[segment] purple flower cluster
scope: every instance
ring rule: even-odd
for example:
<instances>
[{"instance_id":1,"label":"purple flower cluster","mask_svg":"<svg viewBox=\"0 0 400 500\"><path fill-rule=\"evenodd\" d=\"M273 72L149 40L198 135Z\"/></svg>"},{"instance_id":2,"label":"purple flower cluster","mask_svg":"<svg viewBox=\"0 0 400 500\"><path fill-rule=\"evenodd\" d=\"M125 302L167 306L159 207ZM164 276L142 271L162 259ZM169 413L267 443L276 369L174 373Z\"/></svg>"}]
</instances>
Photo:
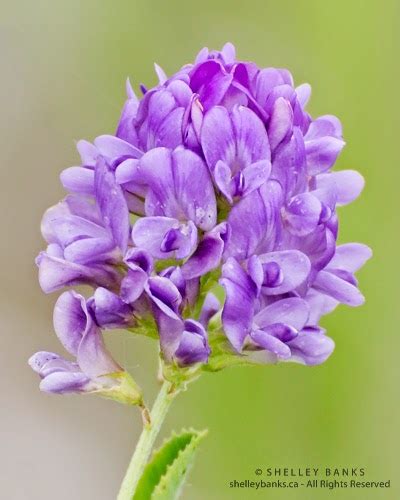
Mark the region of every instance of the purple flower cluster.
<instances>
[{"instance_id":1,"label":"purple flower cluster","mask_svg":"<svg viewBox=\"0 0 400 500\"><path fill-rule=\"evenodd\" d=\"M364 302L354 274L372 254L369 248L359 243L336 245L338 230L337 207L350 203L361 193L364 183L362 176L353 170L330 171L344 145L340 121L330 114L314 119L304 110L311 92L308 83L295 87L289 71L272 68L259 69L254 63L236 61L234 47L227 43L220 52L201 50L193 64L186 65L169 79L157 65L159 85L149 90L142 86L143 97L138 100L128 81L128 95L115 135L98 136L92 144L83 140L78 143L82 164L62 171L61 182L70 195L45 213L41 231L49 246L37 258L41 288L47 293L72 285L89 285L94 291L90 298L66 290L57 301L54 316L55 331L65 348L77 361L69 362L55 354L41 352L31 357L31 365L42 377L41 389L52 392L107 390L116 380L108 375L123 371L112 359L102 340L103 329L125 328L159 338L162 362L177 369L212 366L215 356L254 362L296 361L310 365L325 362L335 345L319 325L320 318L341 303L356 307Z\"/></svg>"}]
</instances>

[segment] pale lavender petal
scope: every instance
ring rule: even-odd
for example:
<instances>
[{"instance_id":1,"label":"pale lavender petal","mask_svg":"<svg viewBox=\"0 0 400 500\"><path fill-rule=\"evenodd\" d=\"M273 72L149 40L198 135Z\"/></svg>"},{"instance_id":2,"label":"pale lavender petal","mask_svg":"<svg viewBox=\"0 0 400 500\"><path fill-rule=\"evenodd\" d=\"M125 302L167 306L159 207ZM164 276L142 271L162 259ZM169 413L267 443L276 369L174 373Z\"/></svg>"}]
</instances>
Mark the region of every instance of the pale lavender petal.
<instances>
[{"instance_id":1,"label":"pale lavender petal","mask_svg":"<svg viewBox=\"0 0 400 500\"><path fill-rule=\"evenodd\" d=\"M97 288L93 297L93 302L92 306L97 323L102 327L113 328L129 327L134 326L135 322L132 309L128 304L124 303L118 295L104 288L100 287Z\"/></svg>"},{"instance_id":2,"label":"pale lavender petal","mask_svg":"<svg viewBox=\"0 0 400 500\"><path fill-rule=\"evenodd\" d=\"M243 106L235 106L232 112L232 122L235 136L236 148L236 157L242 166L242 168L259 160L270 160L270 147L267 134L263 123L255 113L249 109Z\"/></svg>"},{"instance_id":3,"label":"pale lavender petal","mask_svg":"<svg viewBox=\"0 0 400 500\"><path fill-rule=\"evenodd\" d=\"M123 253L126 252L130 229L129 214L126 202L120 186L116 183L114 174L110 171L104 161L100 160L96 165L95 178L95 186L96 198L105 223L109 226L115 241Z\"/></svg>"},{"instance_id":4,"label":"pale lavender petal","mask_svg":"<svg viewBox=\"0 0 400 500\"><path fill-rule=\"evenodd\" d=\"M363 296L356 286L327 271L320 271L313 283L314 288L332 297L340 302L354 307L362 305L365 300Z\"/></svg>"},{"instance_id":5,"label":"pale lavender petal","mask_svg":"<svg viewBox=\"0 0 400 500\"><path fill-rule=\"evenodd\" d=\"M307 292L305 299L309 305L310 311L310 315L307 322L307 325L318 325L321 317L331 312L338 306L339 302L331 297L325 294L319 292L312 288Z\"/></svg>"},{"instance_id":6,"label":"pale lavender petal","mask_svg":"<svg viewBox=\"0 0 400 500\"><path fill-rule=\"evenodd\" d=\"M199 321L206 329L210 320L220 309L221 305L218 299L212 292L208 292L205 298L199 317Z\"/></svg>"},{"instance_id":7,"label":"pale lavender petal","mask_svg":"<svg viewBox=\"0 0 400 500\"><path fill-rule=\"evenodd\" d=\"M257 101L261 106L261 107L265 108L268 97L270 93L276 86L284 84L284 80L282 76L278 70L274 68L266 68L259 71L256 82L255 96Z\"/></svg>"},{"instance_id":8,"label":"pale lavender petal","mask_svg":"<svg viewBox=\"0 0 400 500\"><path fill-rule=\"evenodd\" d=\"M102 286L113 289L119 281L119 275L117 271L109 266L91 266L76 264L57 257L53 257L43 252L38 257L37 262L39 269L39 282L42 289L46 294L57 290L63 287L78 284L86 284L96 286Z\"/></svg>"},{"instance_id":9,"label":"pale lavender petal","mask_svg":"<svg viewBox=\"0 0 400 500\"><path fill-rule=\"evenodd\" d=\"M135 169L135 173L141 181L142 184L147 186L149 190L146 196L146 200L145 204L147 216L162 216L175 217L180 213L178 204L176 200L174 186L174 180L172 168L171 152L165 148L157 148L148 152L143 156Z\"/></svg>"},{"instance_id":10,"label":"pale lavender petal","mask_svg":"<svg viewBox=\"0 0 400 500\"><path fill-rule=\"evenodd\" d=\"M224 61L226 64L230 64L234 63L236 56L236 51L235 46L231 43L227 42L223 47L221 51Z\"/></svg>"},{"instance_id":11,"label":"pale lavender petal","mask_svg":"<svg viewBox=\"0 0 400 500\"><path fill-rule=\"evenodd\" d=\"M371 249L366 245L358 243L347 243L336 247L335 253L332 259L328 264L327 269L342 269L353 273L360 269L372 255Z\"/></svg>"},{"instance_id":12,"label":"pale lavender petal","mask_svg":"<svg viewBox=\"0 0 400 500\"><path fill-rule=\"evenodd\" d=\"M82 160L82 164L86 166L90 166L94 167L97 161L99 153L97 149L94 145L89 142L85 140L78 141L76 146Z\"/></svg>"},{"instance_id":13,"label":"pale lavender petal","mask_svg":"<svg viewBox=\"0 0 400 500\"><path fill-rule=\"evenodd\" d=\"M301 193L291 199L285 210L285 218L289 231L293 234L299 236L304 236L314 231L319 222L322 208L321 202L311 193Z\"/></svg>"},{"instance_id":14,"label":"pale lavender petal","mask_svg":"<svg viewBox=\"0 0 400 500\"><path fill-rule=\"evenodd\" d=\"M175 80L168 84L168 90L174 97L177 103L181 107L187 107L191 101L193 94L190 88L186 83L181 80Z\"/></svg>"},{"instance_id":15,"label":"pale lavender petal","mask_svg":"<svg viewBox=\"0 0 400 500\"><path fill-rule=\"evenodd\" d=\"M252 255L247 262L247 271L250 276L256 285L257 287L257 291L260 292L262 285L264 281L264 276L265 272L262 265L261 261L257 255Z\"/></svg>"},{"instance_id":16,"label":"pale lavender petal","mask_svg":"<svg viewBox=\"0 0 400 500\"><path fill-rule=\"evenodd\" d=\"M179 203L189 220L193 221L197 226L205 231L212 229L216 223L216 201L211 179L209 172L206 166L199 156L188 150L178 149L173 152L173 170L175 190L176 196Z\"/></svg>"},{"instance_id":17,"label":"pale lavender petal","mask_svg":"<svg viewBox=\"0 0 400 500\"><path fill-rule=\"evenodd\" d=\"M138 170L139 160L135 159L129 158L120 163L117 167L115 171L115 179L118 184L124 184L138 182L140 179L140 174L136 171Z\"/></svg>"},{"instance_id":18,"label":"pale lavender petal","mask_svg":"<svg viewBox=\"0 0 400 500\"><path fill-rule=\"evenodd\" d=\"M233 256L241 260L246 258L254 254L259 250L267 250L275 246L277 231L279 230L280 210L282 202L282 195L280 185L276 182L267 181L257 190L252 192L247 196L239 201L232 209L228 218L228 223L231 229L231 234L226 244L225 257L229 257Z\"/></svg>"},{"instance_id":19,"label":"pale lavender petal","mask_svg":"<svg viewBox=\"0 0 400 500\"><path fill-rule=\"evenodd\" d=\"M271 170L271 163L267 160L260 160L246 167L243 171L243 187L242 196L246 196L255 190L259 188L262 184L268 180Z\"/></svg>"},{"instance_id":20,"label":"pale lavender petal","mask_svg":"<svg viewBox=\"0 0 400 500\"><path fill-rule=\"evenodd\" d=\"M94 170L88 168L82 167L71 167L62 171L60 175L60 179L62 184L66 190L74 193L78 193L93 196L94 194Z\"/></svg>"},{"instance_id":21,"label":"pale lavender petal","mask_svg":"<svg viewBox=\"0 0 400 500\"><path fill-rule=\"evenodd\" d=\"M96 138L94 142L97 149L102 156L108 160L112 162L116 159L123 157L140 158L144 153L136 147L129 143L117 137L109 135L103 135Z\"/></svg>"},{"instance_id":22,"label":"pale lavender petal","mask_svg":"<svg viewBox=\"0 0 400 500\"><path fill-rule=\"evenodd\" d=\"M79 345L87 328L89 323L93 321L88 312L85 298L81 295L73 291L65 291L58 299L54 307L53 320L54 329L61 343L70 354L77 356Z\"/></svg>"},{"instance_id":23,"label":"pale lavender petal","mask_svg":"<svg viewBox=\"0 0 400 500\"><path fill-rule=\"evenodd\" d=\"M54 225L54 235L57 242L64 247L68 246L75 241L85 238L105 238L108 236L108 232L104 228L85 219L74 215L67 216L52 220L48 222Z\"/></svg>"},{"instance_id":24,"label":"pale lavender petal","mask_svg":"<svg viewBox=\"0 0 400 500\"><path fill-rule=\"evenodd\" d=\"M325 136L329 136L338 138L342 138L342 127L340 122L338 118L332 115L324 115L312 121L308 129L307 133L305 137L307 141L325 137Z\"/></svg>"},{"instance_id":25,"label":"pale lavender petal","mask_svg":"<svg viewBox=\"0 0 400 500\"><path fill-rule=\"evenodd\" d=\"M229 258L222 268L222 277L219 282L225 289L226 297L222 315L222 320L225 333L233 346L237 351L241 351L245 338L251 332L254 307L257 291L256 285L241 267L235 259Z\"/></svg>"},{"instance_id":26,"label":"pale lavender petal","mask_svg":"<svg viewBox=\"0 0 400 500\"><path fill-rule=\"evenodd\" d=\"M158 77L160 86L161 85L164 84L167 80L168 78L163 69L156 63L154 63L154 65L155 71Z\"/></svg>"},{"instance_id":27,"label":"pale lavender petal","mask_svg":"<svg viewBox=\"0 0 400 500\"><path fill-rule=\"evenodd\" d=\"M140 297L144 290L145 285L147 281L148 277L147 273L139 267L133 270L133 265L129 270L127 274L123 279L121 283L120 295L122 300L127 303L133 303Z\"/></svg>"},{"instance_id":28,"label":"pale lavender petal","mask_svg":"<svg viewBox=\"0 0 400 500\"><path fill-rule=\"evenodd\" d=\"M122 111L116 132L115 136L131 144L136 147L138 143L138 139L137 134L135 127L135 119L137 114L139 102L130 85L130 83L127 83L127 89L129 85L128 98L125 103Z\"/></svg>"},{"instance_id":29,"label":"pale lavender petal","mask_svg":"<svg viewBox=\"0 0 400 500\"><path fill-rule=\"evenodd\" d=\"M281 359L288 359L291 354L290 348L284 343L277 338L261 330L256 330L251 332L251 337L254 342L259 346L271 352L276 355Z\"/></svg>"},{"instance_id":30,"label":"pale lavender petal","mask_svg":"<svg viewBox=\"0 0 400 500\"><path fill-rule=\"evenodd\" d=\"M271 178L278 180L283 189L288 199L298 192L305 191L306 183L306 157L304 139L302 134L298 127L294 127L292 136L289 141L285 141L279 144L274 153L272 164Z\"/></svg>"},{"instance_id":31,"label":"pale lavender petal","mask_svg":"<svg viewBox=\"0 0 400 500\"><path fill-rule=\"evenodd\" d=\"M233 192L232 183L232 173L228 165L224 162L220 160L216 163L215 168L213 173L216 186L218 187L221 192L227 199L232 204L232 196Z\"/></svg>"},{"instance_id":32,"label":"pale lavender petal","mask_svg":"<svg viewBox=\"0 0 400 500\"><path fill-rule=\"evenodd\" d=\"M230 117L228 112L224 107L216 106L206 113L204 117L201 134L201 140L202 148L208 165L212 171L219 160L229 165L234 161L236 151L234 133Z\"/></svg>"},{"instance_id":33,"label":"pale lavender petal","mask_svg":"<svg viewBox=\"0 0 400 500\"><path fill-rule=\"evenodd\" d=\"M311 94L311 86L307 83L305 83L300 85L295 89L297 97L297 98L302 108L305 108L310 98Z\"/></svg>"},{"instance_id":34,"label":"pale lavender petal","mask_svg":"<svg viewBox=\"0 0 400 500\"><path fill-rule=\"evenodd\" d=\"M69 213L80 217L92 222L99 226L103 225L101 214L96 204L90 199L81 195L68 195L61 204L65 204Z\"/></svg>"},{"instance_id":35,"label":"pale lavender petal","mask_svg":"<svg viewBox=\"0 0 400 500\"><path fill-rule=\"evenodd\" d=\"M266 307L257 313L254 318L254 323L258 329L263 329L268 326L277 323L284 323L300 331L307 323L309 315L309 306L304 300L296 297L289 298L280 300Z\"/></svg>"},{"instance_id":36,"label":"pale lavender petal","mask_svg":"<svg viewBox=\"0 0 400 500\"><path fill-rule=\"evenodd\" d=\"M316 176L316 187L328 189L335 191L338 205L347 205L356 199L361 193L364 187L365 183L364 179L361 174L353 170L342 170L344 171L333 172Z\"/></svg>"},{"instance_id":37,"label":"pale lavender petal","mask_svg":"<svg viewBox=\"0 0 400 500\"><path fill-rule=\"evenodd\" d=\"M107 261L110 262L118 262L120 254L115 248L115 242L110 238L85 238L72 242L64 251L64 256L66 260L80 264L89 264L95 262Z\"/></svg>"},{"instance_id":38,"label":"pale lavender petal","mask_svg":"<svg viewBox=\"0 0 400 500\"><path fill-rule=\"evenodd\" d=\"M81 342L78 349L77 358L78 363L83 372L92 378L122 371L122 368L112 359L111 355L106 349L100 329L94 322L93 320L88 320Z\"/></svg>"},{"instance_id":39,"label":"pale lavender petal","mask_svg":"<svg viewBox=\"0 0 400 500\"><path fill-rule=\"evenodd\" d=\"M315 175L324 172L332 167L345 144L344 140L334 137L327 136L316 139L305 141L305 147L307 162L307 170L310 175Z\"/></svg>"},{"instance_id":40,"label":"pale lavender petal","mask_svg":"<svg viewBox=\"0 0 400 500\"><path fill-rule=\"evenodd\" d=\"M273 284L269 285L268 280L263 282L262 290L269 295L280 295L292 291L301 285L307 278L311 269L311 264L309 259L306 254L296 250L283 250L285 251L271 252L259 256L259 260L264 267L270 263L276 263L281 273L281 278L278 284Z\"/></svg>"},{"instance_id":41,"label":"pale lavender petal","mask_svg":"<svg viewBox=\"0 0 400 500\"><path fill-rule=\"evenodd\" d=\"M94 385L88 376L81 372L54 372L43 379L40 384L40 390L47 393L61 394L65 394L79 392L87 392L94 388Z\"/></svg>"},{"instance_id":42,"label":"pale lavender petal","mask_svg":"<svg viewBox=\"0 0 400 500\"><path fill-rule=\"evenodd\" d=\"M28 361L29 366L37 373L40 375L44 367L49 361L55 360L59 360L60 356L55 353L44 351L40 351L31 356Z\"/></svg>"},{"instance_id":43,"label":"pale lavender petal","mask_svg":"<svg viewBox=\"0 0 400 500\"><path fill-rule=\"evenodd\" d=\"M186 257L192 253L196 246L197 240L197 229L191 221L186 224L181 224L175 219L164 217L146 217L137 220L132 231L132 239L136 245L150 253L154 258L165 259L177 257L182 258Z\"/></svg>"},{"instance_id":44,"label":"pale lavender petal","mask_svg":"<svg viewBox=\"0 0 400 500\"><path fill-rule=\"evenodd\" d=\"M293 112L289 102L285 98L281 97L275 101L272 111L271 117L268 126L268 137L271 149L274 150L288 135L292 131L293 123Z\"/></svg>"},{"instance_id":45,"label":"pale lavender petal","mask_svg":"<svg viewBox=\"0 0 400 500\"><path fill-rule=\"evenodd\" d=\"M181 145L183 141L183 124L184 108L180 107L174 110L165 118L157 129L156 134L157 137L154 143L153 147L165 147L173 149Z\"/></svg>"},{"instance_id":46,"label":"pale lavender petal","mask_svg":"<svg viewBox=\"0 0 400 500\"><path fill-rule=\"evenodd\" d=\"M291 360L301 362L307 365L317 365L323 363L330 356L334 349L335 345L332 339L321 333L306 330L300 332L298 336L288 343L292 354Z\"/></svg>"}]
</instances>

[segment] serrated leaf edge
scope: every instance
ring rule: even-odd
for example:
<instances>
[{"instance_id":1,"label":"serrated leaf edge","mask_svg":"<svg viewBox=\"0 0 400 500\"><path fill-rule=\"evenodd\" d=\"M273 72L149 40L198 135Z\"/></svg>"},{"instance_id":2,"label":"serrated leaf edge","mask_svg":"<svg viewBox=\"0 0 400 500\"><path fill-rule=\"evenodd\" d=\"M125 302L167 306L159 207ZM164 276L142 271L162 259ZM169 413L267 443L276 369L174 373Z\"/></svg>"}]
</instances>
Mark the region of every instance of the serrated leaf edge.
<instances>
[{"instance_id":1,"label":"serrated leaf edge","mask_svg":"<svg viewBox=\"0 0 400 500\"><path fill-rule=\"evenodd\" d=\"M195 449L199 443L207 434L209 430L198 431L192 428L188 429L184 429L179 433L173 432L169 439L164 442L160 449L168 442L177 437L179 437L185 434L191 434L193 437L187 445L179 451L174 460L168 465L164 474L162 475L151 496L151 500L156 500L158 495L161 495L166 487L168 482L168 476L176 463L185 453L187 454L189 450L195 451ZM180 487L176 494L175 498L178 498L184 482L184 479L189 471L193 463L192 461L188 463L186 468L182 475L183 477ZM195 459L193 455L192 460Z\"/></svg>"}]
</instances>

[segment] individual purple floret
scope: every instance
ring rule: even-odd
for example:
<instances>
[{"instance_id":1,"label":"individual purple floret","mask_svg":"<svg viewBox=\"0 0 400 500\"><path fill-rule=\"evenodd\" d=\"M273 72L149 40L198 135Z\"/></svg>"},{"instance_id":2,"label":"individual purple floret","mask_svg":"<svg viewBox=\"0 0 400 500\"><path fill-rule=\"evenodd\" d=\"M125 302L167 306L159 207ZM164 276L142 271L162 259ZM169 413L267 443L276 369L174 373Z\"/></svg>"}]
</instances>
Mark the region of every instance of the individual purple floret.
<instances>
[{"instance_id":1,"label":"individual purple floret","mask_svg":"<svg viewBox=\"0 0 400 500\"><path fill-rule=\"evenodd\" d=\"M76 358L76 362L70 362L53 353L39 352L30 359L30 366L42 376L41 389L47 392L63 393L72 392L82 392L98 390L110 383L106 375L112 373L121 372L121 368L111 357L105 347L100 330L91 316L84 297L72 291L62 293L54 307L54 327L59 340L67 351Z\"/></svg>"},{"instance_id":2,"label":"individual purple floret","mask_svg":"<svg viewBox=\"0 0 400 500\"><path fill-rule=\"evenodd\" d=\"M158 338L164 378L186 380L203 370L215 370L234 364L287 361L316 365L327 360L335 346L320 324L321 318L341 303L356 307L365 301L354 274L372 254L368 247L358 243L338 244L338 208L355 200L364 188L363 176L352 170L331 171L344 145L340 121L330 114L313 119L305 109L312 90L307 83L296 87L289 71L280 68L258 68L255 63L236 60L234 45L226 44L220 52L202 49L193 64L187 64L169 78L156 64L159 84L150 90L141 85L142 97L138 98L128 80L126 101L114 135L101 135L91 143L82 140L77 144L82 164L62 171L61 182L69 193L63 201L47 211L42 220L42 233L49 247L37 257L40 286L47 293L72 285L87 285L94 290L89 300L71 291L63 293L55 307L55 330L66 350L75 358L70 362L52 353L38 352L29 362L42 378L41 389L51 392L103 392L120 390L112 372L124 373L105 349L101 331L120 328Z\"/></svg>"}]
</instances>

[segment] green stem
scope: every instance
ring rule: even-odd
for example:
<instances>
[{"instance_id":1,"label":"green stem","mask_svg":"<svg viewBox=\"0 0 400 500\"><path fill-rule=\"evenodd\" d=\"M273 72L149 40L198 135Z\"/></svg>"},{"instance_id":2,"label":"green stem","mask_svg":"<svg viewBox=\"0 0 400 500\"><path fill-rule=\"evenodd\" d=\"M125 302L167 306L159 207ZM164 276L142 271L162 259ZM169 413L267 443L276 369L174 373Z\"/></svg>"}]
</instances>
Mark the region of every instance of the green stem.
<instances>
[{"instance_id":1,"label":"green stem","mask_svg":"<svg viewBox=\"0 0 400 500\"><path fill-rule=\"evenodd\" d=\"M117 500L132 500L138 482L146 465L155 441L173 399L176 393L171 391L172 386L169 382L164 381L152 408L150 415L150 422L144 424L143 429L124 478L118 495Z\"/></svg>"}]
</instances>

